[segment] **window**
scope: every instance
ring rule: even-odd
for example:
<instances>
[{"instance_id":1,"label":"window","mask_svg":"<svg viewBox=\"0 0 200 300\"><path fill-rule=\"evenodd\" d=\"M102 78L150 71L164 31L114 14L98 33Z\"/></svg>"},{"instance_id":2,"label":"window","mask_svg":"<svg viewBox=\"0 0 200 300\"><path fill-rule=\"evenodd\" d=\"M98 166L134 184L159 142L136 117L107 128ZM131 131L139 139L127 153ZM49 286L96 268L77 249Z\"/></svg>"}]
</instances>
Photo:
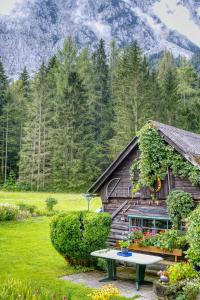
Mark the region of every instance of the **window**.
<instances>
[{"instance_id":1,"label":"window","mask_svg":"<svg viewBox=\"0 0 200 300\"><path fill-rule=\"evenodd\" d=\"M173 226L172 225L168 217L162 217L161 216L157 217L141 216L134 215L130 215L128 216L129 220L129 229L132 228L137 228L142 227L144 231L150 230L154 230L157 232L161 231L162 230L169 229Z\"/></svg>"}]
</instances>

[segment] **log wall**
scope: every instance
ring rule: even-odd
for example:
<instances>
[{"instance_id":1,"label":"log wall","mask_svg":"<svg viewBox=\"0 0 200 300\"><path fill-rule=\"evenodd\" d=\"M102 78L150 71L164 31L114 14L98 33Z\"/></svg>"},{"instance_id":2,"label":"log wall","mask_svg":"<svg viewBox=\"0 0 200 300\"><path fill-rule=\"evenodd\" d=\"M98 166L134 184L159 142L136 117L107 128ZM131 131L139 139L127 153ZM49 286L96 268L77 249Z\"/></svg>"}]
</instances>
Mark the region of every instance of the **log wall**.
<instances>
[{"instance_id":1,"label":"log wall","mask_svg":"<svg viewBox=\"0 0 200 300\"><path fill-rule=\"evenodd\" d=\"M123 237L127 235L129 229L128 216L129 215L163 216L167 216L166 205L166 199L171 189L182 190L191 193L195 202L200 202L200 186L193 186L189 180L176 177L169 171L166 177L162 182L162 186L161 190L157 195L157 201L153 203L151 196L150 190L147 188L141 190L132 197L132 183L130 177L130 168L133 162L139 155L139 150L137 149L130 154L124 161L113 173L107 180L100 190L100 194L103 202L104 211L114 215L109 238L109 243L114 246L116 240L123 239ZM119 212L117 211L121 205L122 208Z\"/></svg>"}]
</instances>

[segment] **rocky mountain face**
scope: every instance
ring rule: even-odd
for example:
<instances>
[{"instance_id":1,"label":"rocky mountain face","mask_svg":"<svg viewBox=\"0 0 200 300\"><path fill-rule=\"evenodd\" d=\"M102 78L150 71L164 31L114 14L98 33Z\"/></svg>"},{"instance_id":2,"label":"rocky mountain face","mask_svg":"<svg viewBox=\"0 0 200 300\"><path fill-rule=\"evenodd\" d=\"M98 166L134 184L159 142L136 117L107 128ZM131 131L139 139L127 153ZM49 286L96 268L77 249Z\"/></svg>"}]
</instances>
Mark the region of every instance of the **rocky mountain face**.
<instances>
[{"instance_id":1,"label":"rocky mountain face","mask_svg":"<svg viewBox=\"0 0 200 300\"><path fill-rule=\"evenodd\" d=\"M200 4L199 0L130 0L25 0L8 15L0 15L0 57L3 62L7 72L11 76L16 76L25 65L30 72L34 72L44 60L45 63L50 56L57 52L62 46L65 38L72 35L81 47L87 45L92 48L96 46L98 39L103 38L108 45L114 37L120 47L134 40L137 40L146 53L151 55L156 54L166 49L170 50L175 56L182 55L191 58L192 54L199 50L200 46ZM191 36L188 26L191 25ZM199 37L196 36L199 30Z\"/></svg>"}]
</instances>

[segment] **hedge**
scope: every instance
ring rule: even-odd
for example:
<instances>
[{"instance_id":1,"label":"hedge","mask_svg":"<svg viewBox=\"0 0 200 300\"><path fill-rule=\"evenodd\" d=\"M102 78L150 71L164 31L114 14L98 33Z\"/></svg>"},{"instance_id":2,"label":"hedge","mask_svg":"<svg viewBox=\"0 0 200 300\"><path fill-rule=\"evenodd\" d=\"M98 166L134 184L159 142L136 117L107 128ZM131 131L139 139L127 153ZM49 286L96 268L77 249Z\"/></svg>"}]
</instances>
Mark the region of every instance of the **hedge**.
<instances>
[{"instance_id":1,"label":"hedge","mask_svg":"<svg viewBox=\"0 0 200 300\"><path fill-rule=\"evenodd\" d=\"M93 251L101 249L106 247L106 243L110 228L111 221L111 217L109 214L105 213L79 212L70 212L65 214L59 215L54 217L50 225L50 234L52 243L56 250L72 265L83 265L88 266L92 264L96 263L96 259L95 259L89 254Z\"/></svg>"}]
</instances>

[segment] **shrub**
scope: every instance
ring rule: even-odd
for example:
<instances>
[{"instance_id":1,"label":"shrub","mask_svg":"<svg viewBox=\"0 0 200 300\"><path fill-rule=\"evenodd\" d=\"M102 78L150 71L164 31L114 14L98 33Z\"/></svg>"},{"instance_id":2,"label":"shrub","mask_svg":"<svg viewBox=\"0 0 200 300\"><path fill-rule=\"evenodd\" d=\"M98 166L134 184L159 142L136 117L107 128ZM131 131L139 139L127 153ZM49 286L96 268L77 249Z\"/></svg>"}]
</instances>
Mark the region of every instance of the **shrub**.
<instances>
[{"instance_id":1,"label":"shrub","mask_svg":"<svg viewBox=\"0 0 200 300\"><path fill-rule=\"evenodd\" d=\"M46 206L48 211L52 211L54 207L58 202L55 198L51 197L50 197L48 198L47 198L45 202L46 202Z\"/></svg>"},{"instance_id":2,"label":"shrub","mask_svg":"<svg viewBox=\"0 0 200 300\"><path fill-rule=\"evenodd\" d=\"M185 263L178 263L169 267L168 270L170 282L170 284L175 284L180 281L185 279L192 278L193 278L197 276L197 272L194 270L192 265L184 262Z\"/></svg>"},{"instance_id":3,"label":"shrub","mask_svg":"<svg viewBox=\"0 0 200 300\"><path fill-rule=\"evenodd\" d=\"M4 183L3 186L3 190L8 191L15 191L16 189L16 176L13 170L11 170L7 179Z\"/></svg>"},{"instance_id":4,"label":"shrub","mask_svg":"<svg viewBox=\"0 0 200 300\"><path fill-rule=\"evenodd\" d=\"M51 223L51 239L52 243L55 248L70 264L75 265L89 265L96 261L96 259L92 258L90 254L93 251L101 249L106 247L106 241L109 233L109 229L111 222L111 216L106 213L96 214L98 213L84 212L70 212L68 213L55 216Z\"/></svg>"},{"instance_id":5,"label":"shrub","mask_svg":"<svg viewBox=\"0 0 200 300\"><path fill-rule=\"evenodd\" d=\"M188 278L190 279L185 279L177 282L177 283L172 285L164 284L163 284L159 282L154 282L154 291L156 295L159 299L174 300L196 300L197 294L198 296L200 285L200 278Z\"/></svg>"},{"instance_id":6,"label":"shrub","mask_svg":"<svg viewBox=\"0 0 200 300\"><path fill-rule=\"evenodd\" d=\"M49 216L47 217L53 216L59 212L54 210L53 211L49 211L45 209L36 209L34 213L35 213L36 216Z\"/></svg>"},{"instance_id":7,"label":"shrub","mask_svg":"<svg viewBox=\"0 0 200 300\"><path fill-rule=\"evenodd\" d=\"M0 221L7 221L16 220L17 218L17 216L19 212L19 208L15 205L8 204L4 203L0 204Z\"/></svg>"},{"instance_id":8,"label":"shrub","mask_svg":"<svg viewBox=\"0 0 200 300\"><path fill-rule=\"evenodd\" d=\"M200 290L200 280L199 278L195 278L195 279L187 281L185 285L182 290L182 292L176 300L181 299L180 297L182 297L182 300L193 300L197 299L198 294L199 296Z\"/></svg>"},{"instance_id":9,"label":"shrub","mask_svg":"<svg viewBox=\"0 0 200 300\"><path fill-rule=\"evenodd\" d=\"M110 284L103 286L100 288L93 291L92 296L92 300L111 300L111 297L114 296L120 296L120 292L119 289L118 289L111 284Z\"/></svg>"},{"instance_id":10,"label":"shrub","mask_svg":"<svg viewBox=\"0 0 200 300\"><path fill-rule=\"evenodd\" d=\"M188 220L188 229L186 235L189 244L189 248L187 252L187 256L190 260L190 261L199 266L200 266L200 207L197 207L192 213Z\"/></svg>"},{"instance_id":11,"label":"shrub","mask_svg":"<svg viewBox=\"0 0 200 300\"><path fill-rule=\"evenodd\" d=\"M29 211L25 210L19 210L18 214L17 215L17 220L21 220L26 219L31 217L31 215Z\"/></svg>"},{"instance_id":12,"label":"shrub","mask_svg":"<svg viewBox=\"0 0 200 300\"><path fill-rule=\"evenodd\" d=\"M25 211L29 211L31 215L32 214L35 212L35 211L37 207L34 205L27 204L23 202L21 202L17 204L20 210Z\"/></svg>"},{"instance_id":13,"label":"shrub","mask_svg":"<svg viewBox=\"0 0 200 300\"><path fill-rule=\"evenodd\" d=\"M171 191L167 198L167 209L171 220L174 226L179 227L181 220L182 220L189 216L189 215L194 208L194 202L191 194L180 190L174 190L172 191Z\"/></svg>"}]
</instances>

